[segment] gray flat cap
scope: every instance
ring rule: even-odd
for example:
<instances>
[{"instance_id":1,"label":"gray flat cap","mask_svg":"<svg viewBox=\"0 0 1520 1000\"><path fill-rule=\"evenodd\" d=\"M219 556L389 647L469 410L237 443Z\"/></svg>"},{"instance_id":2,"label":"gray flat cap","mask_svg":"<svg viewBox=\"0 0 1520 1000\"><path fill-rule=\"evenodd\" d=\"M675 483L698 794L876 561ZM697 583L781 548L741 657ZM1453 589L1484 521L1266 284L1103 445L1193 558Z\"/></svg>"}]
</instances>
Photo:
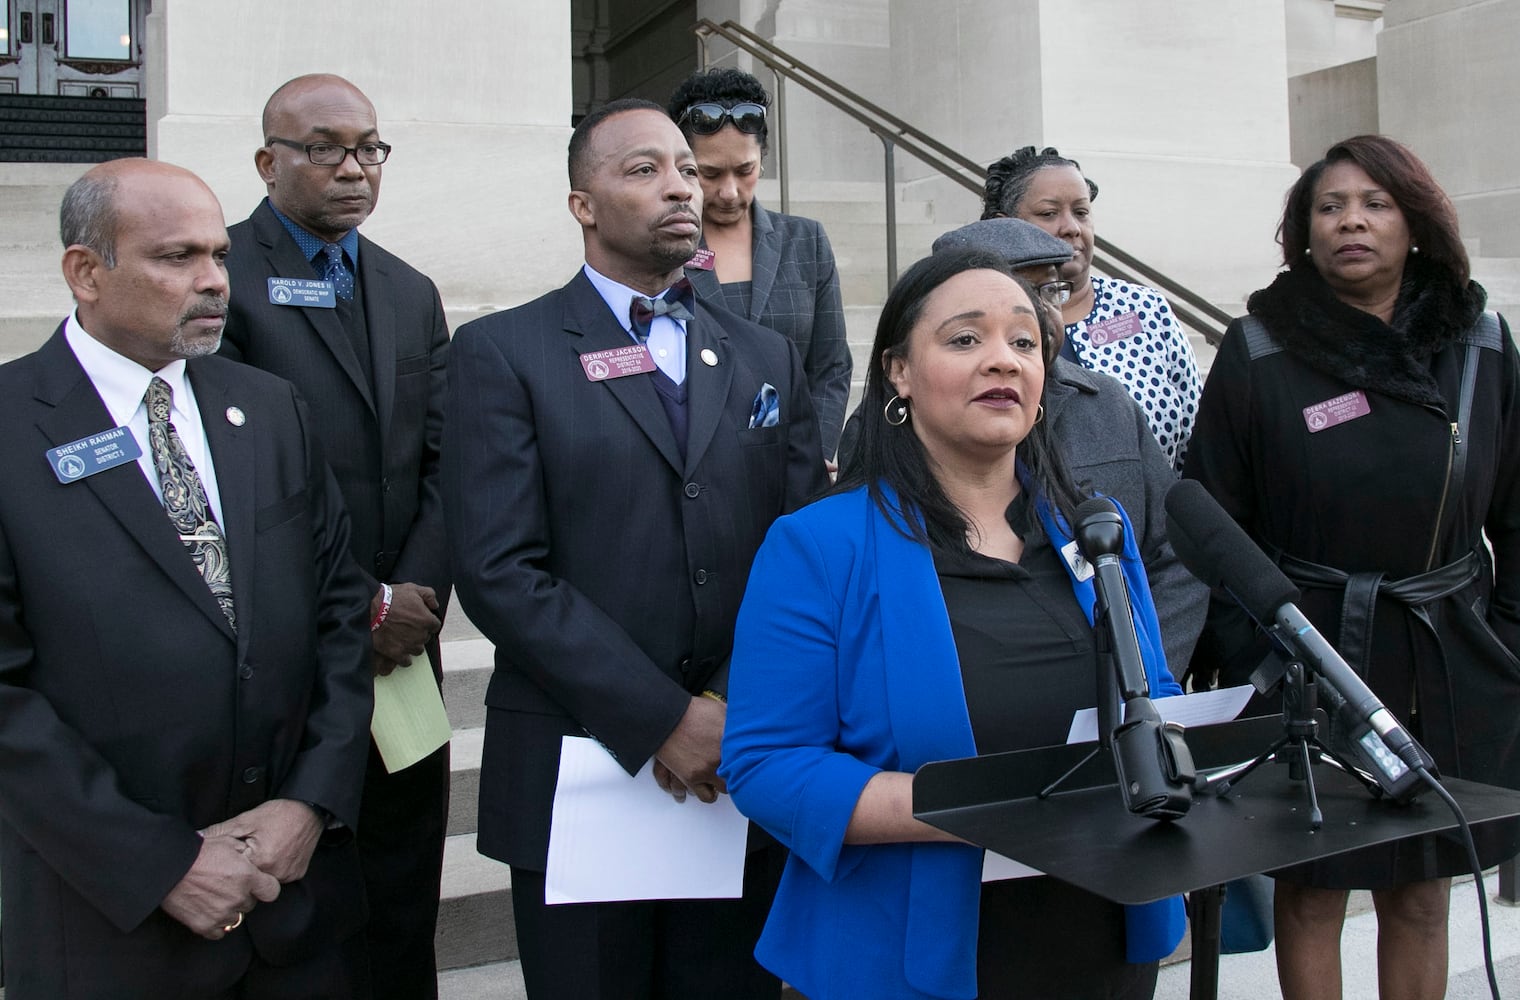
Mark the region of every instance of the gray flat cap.
<instances>
[{"instance_id":1,"label":"gray flat cap","mask_svg":"<svg viewBox=\"0 0 1520 1000\"><path fill-rule=\"evenodd\" d=\"M996 254L1008 260L1011 267L1015 269L1041 265L1058 265L1068 262L1073 256L1072 248L1064 241L1025 221L1011 218L993 218L974 222L945 234L935 240L931 249L935 253L961 249L983 250Z\"/></svg>"}]
</instances>

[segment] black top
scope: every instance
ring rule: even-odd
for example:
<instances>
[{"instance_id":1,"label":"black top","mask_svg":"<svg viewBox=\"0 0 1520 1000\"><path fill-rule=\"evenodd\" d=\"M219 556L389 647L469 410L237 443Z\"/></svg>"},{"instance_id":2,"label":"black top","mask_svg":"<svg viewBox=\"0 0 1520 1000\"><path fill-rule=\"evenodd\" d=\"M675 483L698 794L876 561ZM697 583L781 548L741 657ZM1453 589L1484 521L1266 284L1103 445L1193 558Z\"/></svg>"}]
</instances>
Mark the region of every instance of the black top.
<instances>
[{"instance_id":1,"label":"black top","mask_svg":"<svg viewBox=\"0 0 1520 1000\"><path fill-rule=\"evenodd\" d=\"M1074 712L1096 705L1096 661L1091 627L1076 600L1059 551L1052 546L1024 493L1007 508L1006 519L1025 544L1018 564L980 555L934 551L934 560L955 641L974 738L980 755L1065 743ZM978 982L982 996L1030 996L1150 998L1157 966L1125 964L1124 910L1120 905L1051 878L1025 878L984 884L979 913Z\"/></svg>"},{"instance_id":2,"label":"black top","mask_svg":"<svg viewBox=\"0 0 1520 1000\"><path fill-rule=\"evenodd\" d=\"M1091 627L1075 599L1060 553L1053 547L1023 494L1008 507L1008 523L1026 544L1019 564L979 555L935 551L934 558L957 649L973 733L979 753L984 754L1065 743L1074 712L1096 705L1096 668Z\"/></svg>"}]
</instances>

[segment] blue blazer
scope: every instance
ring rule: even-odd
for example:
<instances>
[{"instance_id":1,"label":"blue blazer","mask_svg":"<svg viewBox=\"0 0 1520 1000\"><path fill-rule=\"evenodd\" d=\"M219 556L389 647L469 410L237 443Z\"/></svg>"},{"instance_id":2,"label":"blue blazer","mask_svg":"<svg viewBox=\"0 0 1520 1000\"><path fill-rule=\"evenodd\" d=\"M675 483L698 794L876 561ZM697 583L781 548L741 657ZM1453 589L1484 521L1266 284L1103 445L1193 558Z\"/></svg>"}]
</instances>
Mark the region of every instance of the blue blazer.
<instances>
[{"instance_id":1,"label":"blue blazer","mask_svg":"<svg viewBox=\"0 0 1520 1000\"><path fill-rule=\"evenodd\" d=\"M982 850L964 845L933 843L845 845L844 833L865 783L880 770L914 771L927 762L976 755L953 637L930 551L890 520L863 489L826 498L774 523L756 558L737 623L720 771L739 809L782 841L792 852L756 954L760 962L810 997L974 998ZM1127 530L1123 561L1152 693L1157 696L1181 693L1167 669L1141 563ZM1126 944L1129 961L1153 961L1172 952L1185 923L1179 898L1128 911ZM1041 509L1046 531L1058 546L1071 538L1064 524ZM1091 619L1092 584L1073 581L1074 592Z\"/></svg>"}]
</instances>

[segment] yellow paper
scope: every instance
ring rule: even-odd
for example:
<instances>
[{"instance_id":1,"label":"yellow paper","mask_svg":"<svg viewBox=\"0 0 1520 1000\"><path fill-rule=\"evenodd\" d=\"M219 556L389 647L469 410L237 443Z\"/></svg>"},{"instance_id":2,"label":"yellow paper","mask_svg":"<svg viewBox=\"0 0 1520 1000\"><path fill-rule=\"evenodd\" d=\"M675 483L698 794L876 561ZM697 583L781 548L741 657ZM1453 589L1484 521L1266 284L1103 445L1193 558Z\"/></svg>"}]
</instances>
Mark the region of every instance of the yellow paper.
<instances>
[{"instance_id":1,"label":"yellow paper","mask_svg":"<svg viewBox=\"0 0 1520 1000\"><path fill-rule=\"evenodd\" d=\"M411 766L434 752L450 739L451 731L442 697L434 677L430 658L425 653L413 658L410 666L395 669L388 675L374 677L374 711L372 721L372 734L388 772L393 773Z\"/></svg>"}]
</instances>

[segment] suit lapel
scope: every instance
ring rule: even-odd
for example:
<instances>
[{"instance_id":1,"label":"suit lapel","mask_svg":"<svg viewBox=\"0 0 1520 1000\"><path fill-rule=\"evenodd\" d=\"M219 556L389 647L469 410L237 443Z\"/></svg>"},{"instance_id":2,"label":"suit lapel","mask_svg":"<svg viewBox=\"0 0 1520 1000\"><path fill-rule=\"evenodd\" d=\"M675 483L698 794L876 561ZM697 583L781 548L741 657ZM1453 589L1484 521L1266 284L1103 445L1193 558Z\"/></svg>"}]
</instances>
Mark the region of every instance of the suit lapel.
<instances>
[{"instance_id":1,"label":"suit lapel","mask_svg":"<svg viewBox=\"0 0 1520 1000\"><path fill-rule=\"evenodd\" d=\"M695 318L687 323L687 372L688 412L687 469L694 469L700 462L714 436L728 398L734 376L735 358L729 344L727 331L723 329L714 311L699 302ZM701 360L703 350L712 351L719 363L710 366Z\"/></svg>"},{"instance_id":2,"label":"suit lapel","mask_svg":"<svg viewBox=\"0 0 1520 1000\"><path fill-rule=\"evenodd\" d=\"M231 629L206 584L194 566L160 502L135 461L95 474L64 489L89 489L153 561L207 617L232 638ZM36 423L55 448L111 428L115 422L69 348L61 330L39 350L39 377L35 397L51 407ZM147 441L138 442L146 453Z\"/></svg>"},{"instance_id":3,"label":"suit lapel","mask_svg":"<svg viewBox=\"0 0 1520 1000\"><path fill-rule=\"evenodd\" d=\"M686 267L685 274L690 281L698 298L718 306L725 306L725 302L715 270L695 267Z\"/></svg>"},{"instance_id":4,"label":"suit lapel","mask_svg":"<svg viewBox=\"0 0 1520 1000\"><path fill-rule=\"evenodd\" d=\"M756 201L752 206L752 223L754 231L752 242L752 281L749 319L758 323L768 301L779 269L783 233L774 227L771 215Z\"/></svg>"},{"instance_id":5,"label":"suit lapel","mask_svg":"<svg viewBox=\"0 0 1520 1000\"><path fill-rule=\"evenodd\" d=\"M235 426L228 417L229 409L242 403L215 374L191 360L187 369L201 415L203 428L215 467L222 514L222 526L228 548L234 605L240 626L237 633L240 653L245 652L254 621L255 522L255 512L261 500L256 491L254 435L260 431L257 427Z\"/></svg>"},{"instance_id":6,"label":"suit lapel","mask_svg":"<svg viewBox=\"0 0 1520 1000\"><path fill-rule=\"evenodd\" d=\"M626 347L632 343L629 333L620 325L582 270L562 291L565 301L565 330L579 339L571 345L577 355ZM669 420L649 379L640 375L605 380L601 384L619 403L677 473L683 471L680 456ZM581 372L574 377L585 377Z\"/></svg>"},{"instance_id":7,"label":"suit lapel","mask_svg":"<svg viewBox=\"0 0 1520 1000\"><path fill-rule=\"evenodd\" d=\"M371 410L375 412L375 404L369 384L347 334L344 330L335 309L277 306L270 305L272 309L303 316L322 342L333 355ZM254 213L255 233L265 252L271 274L275 276L314 279L315 273L311 264L303 255L266 200Z\"/></svg>"},{"instance_id":8,"label":"suit lapel","mask_svg":"<svg viewBox=\"0 0 1520 1000\"><path fill-rule=\"evenodd\" d=\"M396 331L394 306L385 301L392 288L388 264L374 245L361 236L360 241L359 265L370 348L371 363L375 379L375 409L381 434L382 448L391 424L395 393Z\"/></svg>"}]
</instances>

